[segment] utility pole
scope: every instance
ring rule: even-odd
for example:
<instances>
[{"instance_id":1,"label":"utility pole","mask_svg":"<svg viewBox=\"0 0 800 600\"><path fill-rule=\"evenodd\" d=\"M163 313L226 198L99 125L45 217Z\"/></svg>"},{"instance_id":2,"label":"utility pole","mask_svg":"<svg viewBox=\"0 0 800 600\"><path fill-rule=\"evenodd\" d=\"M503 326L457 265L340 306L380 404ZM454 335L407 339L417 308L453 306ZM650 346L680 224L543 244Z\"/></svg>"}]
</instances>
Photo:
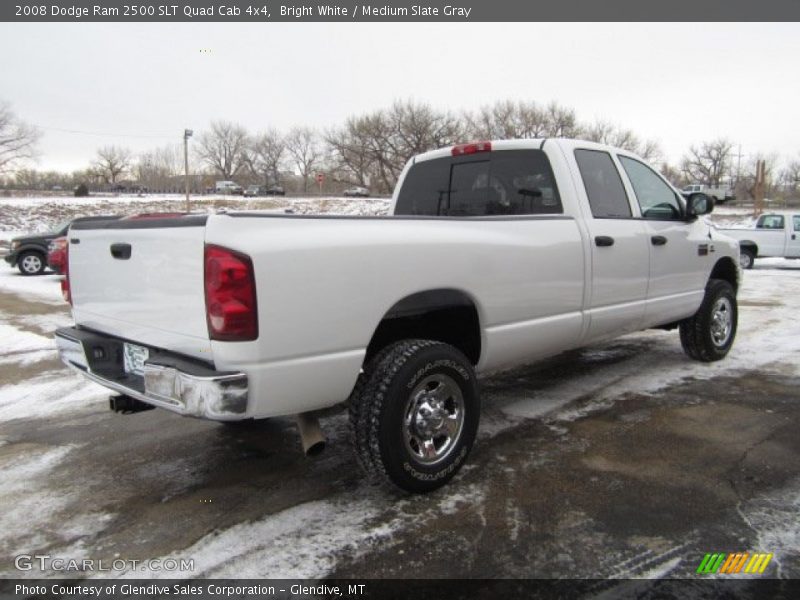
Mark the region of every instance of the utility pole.
<instances>
[{"instance_id":1,"label":"utility pole","mask_svg":"<svg viewBox=\"0 0 800 600\"><path fill-rule=\"evenodd\" d=\"M756 160L756 171L754 187L754 216L759 216L763 211L763 205L766 188L766 179L765 160Z\"/></svg>"},{"instance_id":2,"label":"utility pole","mask_svg":"<svg viewBox=\"0 0 800 600\"><path fill-rule=\"evenodd\" d=\"M191 210L190 199L190 184L189 173L188 150L188 139L193 135L193 131L189 129L184 129L184 150L185 172L185 197L186 205L185 210L188 214Z\"/></svg>"}]
</instances>

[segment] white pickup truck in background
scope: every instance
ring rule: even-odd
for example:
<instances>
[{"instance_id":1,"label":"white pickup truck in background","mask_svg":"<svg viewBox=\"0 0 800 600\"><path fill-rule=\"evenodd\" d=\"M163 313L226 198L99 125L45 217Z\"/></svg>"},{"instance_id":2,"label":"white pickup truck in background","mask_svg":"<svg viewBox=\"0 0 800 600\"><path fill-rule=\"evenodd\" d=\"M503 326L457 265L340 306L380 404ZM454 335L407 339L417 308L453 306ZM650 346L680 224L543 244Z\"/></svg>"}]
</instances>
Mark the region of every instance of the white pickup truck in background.
<instances>
[{"instance_id":1,"label":"white pickup truck in background","mask_svg":"<svg viewBox=\"0 0 800 600\"><path fill-rule=\"evenodd\" d=\"M679 328L684 351L694 360L721 360L732 346L737 328L738 245L698 217L714 205L702 192L686 199L659 174L632 153L589 142L550 139L471 143L425 153L409 161L396 188L390 217L347 217L246 212L76 224L69 233L68 272L63 291L71 302L75 326L57 330L56 338L63 362L118 393L111 406L131 412L156 405L180 414L226 421L297 414L304 448L320 439L315 411L347 401L356 456L366 471L413 492L429 491L446 483L464 463L476 437L480 408L477 376L646 328Z\"/></svg>"},{"instance_id":2,"label":"white pickup truck in background","mask_svg":"<svg viewBox=\"0 0 800 600\"><path fill-rule=\"evenodd\" d=\"M800 212L772 212L761 215L756 222L755 227L750 229L738 228L720 228L719 231L740 242L740 264L743 269L751 269L756 258L779 257L794 259L800 259Z\"/></svg>"},{"instance_id":3,"label":"white pickup truck in background","mask_svg":"<svg viewBox=\"0 0 800 600\"><path fill-rule=\"evenodd\" d=\"M710 186L703 184L691 184L684 187L680 192L685 196L698 192L703 193L712 198L716 204L722 204L726 202L735 200L736 198L732 188L728 185L718 186Z\"/></svg>"}]
</instances>

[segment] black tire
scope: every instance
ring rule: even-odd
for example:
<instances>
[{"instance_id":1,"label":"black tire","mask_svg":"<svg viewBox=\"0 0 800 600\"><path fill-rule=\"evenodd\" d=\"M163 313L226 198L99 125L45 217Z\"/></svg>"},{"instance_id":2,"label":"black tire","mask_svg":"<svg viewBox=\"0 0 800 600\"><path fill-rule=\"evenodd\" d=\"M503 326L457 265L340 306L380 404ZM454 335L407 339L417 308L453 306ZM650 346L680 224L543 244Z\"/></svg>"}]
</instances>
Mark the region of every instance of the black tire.
<instances>
[{"instance_id":1,"label":"black tire","mask_svg":"<svg viewBox=\"0 0 800 600\"><path fill-rule=\"evenodd\" d=\"M749 248L740 248L740 258L739 262L742 269L752 269L754 262L755 258L755 254L753 250Z\"/></svg>"},{"instance_id":2,"label":"black tire","mask_svg":"<svg viewBox=\"0 0 800 600\"><path fill-rule=\"evenodd\" d=\"M735 290L731 284L724 280L710 279L707 285L703 302L694 316L680 323L680 339L685 353L692 359L705 362L713 362L725 357L732 346L736 335L738 319L738 309Z\"/></svg>"},{"instance_id":3,"label":"black tire","mask_svg":"<svg viewBox=\"0 0 800 600\"><path fill-rule=\"evenodd\" d=\"M381 351L365 368L349 400L351 438L358 461L369 476L395 485L403 490L416 493L430 492L444 485L455 475L466 460L476 437L480 410L480 402L474 370L469 360L457 349L444 343L427 340L406 340L392 344ZM423 448L435 454L425 458ZM418 429L428 427L427 433Z\"/></svg>"},{"instance_id":4,"label":"black tire","mask_svg":"<svg viewBox=\"0 0 800 600\"><path fill-rule=\"evenodd\" d=\"M46 263L44 255L42 253L31 250L23 252L18 258L17 263L18 268L22 275L28 276L35 275L39 275L43 273L46 267Z\"/></svg>"}]
</instances>

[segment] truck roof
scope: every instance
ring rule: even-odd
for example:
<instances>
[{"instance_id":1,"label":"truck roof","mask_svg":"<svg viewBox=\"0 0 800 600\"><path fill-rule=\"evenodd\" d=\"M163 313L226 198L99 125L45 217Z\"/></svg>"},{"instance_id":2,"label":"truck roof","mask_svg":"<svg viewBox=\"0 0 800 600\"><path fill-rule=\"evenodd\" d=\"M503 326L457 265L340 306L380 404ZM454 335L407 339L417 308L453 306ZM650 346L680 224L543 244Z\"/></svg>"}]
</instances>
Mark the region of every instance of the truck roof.
<instances>
[{"instance_id":1,"label":"truck roof","mask_svg":"<svg viewBox=\"0 0 800 600\"><path fill-rule=\"evenodd\" d=\"M414 163L451 156L454 148L477 144L490 143L492 151L541 149L547 143L554 143L567 150L577 147L601 150L610 150L636 156L628 151L605 144L585 140L566 138L532 138L528 139L494 140L488 141L475 141L445 147L417 155L410 160Z\"/></svg>"}]
</instances>

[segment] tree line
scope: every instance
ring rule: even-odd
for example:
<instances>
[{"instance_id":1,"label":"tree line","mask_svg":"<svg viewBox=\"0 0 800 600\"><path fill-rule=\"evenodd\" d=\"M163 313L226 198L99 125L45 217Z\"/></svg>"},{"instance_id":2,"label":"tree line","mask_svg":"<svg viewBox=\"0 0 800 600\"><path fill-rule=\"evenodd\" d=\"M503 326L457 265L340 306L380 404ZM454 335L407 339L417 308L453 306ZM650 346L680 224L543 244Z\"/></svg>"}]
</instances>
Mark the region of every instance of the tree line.
<instances>
[{"instance_id":1,"label":"tree line","mask_svg":"<svg viewBox=\"0 0 800 600\"><path fill-rule=\"evenodd\" d=\"M332 191L353 185L368 187L374 193L390 193L408 159L418 153L470 140L561 137L586 139L627 149L658 165L667 178L680 187L689 183L734 184L742 198L752 189L755 160L767 161L768 195L796 196L800 185L800 160L789 160L780 169L778 155L753 155L743 163L730 140L720 138L691 146L677 165L666 162L658 140L641 138L634 131L607 121L580 121L574 109L555 103L545 105L532 101L499 101L472 111L455 112L436 108L422 101L397 101L387 108L349 117L343 123L323 130L300 126L283 131L272 127L253 132L230 120L216 120L190 140L192 185L197 191L217 179L233 180L240 184L285 185L298 192L309 193L316 173L325 173L326 188ZM17 118L7 104L0 104L0 175L8 178L0 183L30 189L70 188L80 183L109 188L128 180L150 190L180 189L183 184L183 150L181 144L170 144L137 154L122 145L101 146L88 168L68 174L24 168L34 156L41 133Z\"/></svg>"}]
</instances>

